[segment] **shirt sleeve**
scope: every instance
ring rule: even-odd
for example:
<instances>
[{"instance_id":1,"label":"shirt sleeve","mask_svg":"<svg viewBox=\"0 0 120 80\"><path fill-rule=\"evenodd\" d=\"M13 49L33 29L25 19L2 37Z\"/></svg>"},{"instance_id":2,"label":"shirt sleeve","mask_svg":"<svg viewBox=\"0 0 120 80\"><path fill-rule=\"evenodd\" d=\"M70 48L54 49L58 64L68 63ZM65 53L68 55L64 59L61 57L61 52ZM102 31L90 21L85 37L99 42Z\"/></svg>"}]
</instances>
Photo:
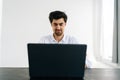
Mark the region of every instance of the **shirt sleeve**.
<instances>
[{"instance_id":1,"label":"shirt sleeve","mask_svg":"<svg viewBox=\"0 0 120 80\"><path fill-rule=\"evenodd\" d=\"M92 64L90 60L87 58L86 59L86 64L87 68L92 68Z\"/></svg>"},{"instance_id":2,"label":"shirt sleeve","mask_svg":"<svg viewBox=\"0 0 120 80\"><path fill-rule=\"evenodd\" d=\"M71 37L71 43L74 44L79 44L79 42L75 37Z\"/></svg>"},{"instance_id":3,"label":"shirt sleeve","mask_svg":"<svg viewBox=\"0 0 120 80\"><path fill-rule=\"evenodd\" d=\"M42 36L38 42L41 43L45 43L45 38L43 37Z\"/></svg>"}]
</instances>

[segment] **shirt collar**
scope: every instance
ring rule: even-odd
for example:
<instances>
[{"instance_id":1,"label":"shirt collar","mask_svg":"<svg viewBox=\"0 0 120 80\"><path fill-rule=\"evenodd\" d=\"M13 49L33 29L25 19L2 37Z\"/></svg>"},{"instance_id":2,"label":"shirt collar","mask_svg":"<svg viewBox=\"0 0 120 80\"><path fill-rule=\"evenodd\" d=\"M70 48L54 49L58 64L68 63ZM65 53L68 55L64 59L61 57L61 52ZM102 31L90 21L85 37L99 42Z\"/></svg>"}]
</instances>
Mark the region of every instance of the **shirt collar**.
<instances>
[{"instance_id":1,"label":"shirt collar","mask_svg":"<svg viewBox=\"0 0 120 80\"><path fill-rule=\"evenodd\" d=\"M57 42L54 37L52 33L51 38L51 40L55 42ZM65 42L65 36L66 38L65 33L61 41L59 42Z\"/></svg>"}]
</instances>

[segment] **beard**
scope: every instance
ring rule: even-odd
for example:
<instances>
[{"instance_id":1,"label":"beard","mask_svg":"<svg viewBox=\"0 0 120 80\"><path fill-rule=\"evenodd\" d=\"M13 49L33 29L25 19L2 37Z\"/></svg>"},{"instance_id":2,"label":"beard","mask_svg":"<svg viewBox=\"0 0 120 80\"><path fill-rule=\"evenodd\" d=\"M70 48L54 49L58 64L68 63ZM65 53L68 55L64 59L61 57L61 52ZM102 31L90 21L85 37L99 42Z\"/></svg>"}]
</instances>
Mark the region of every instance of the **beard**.
<instances>
[{"instance_id":1,"label":"beard","mask_svg":"<svg viewBox=\"0 0 120 80\"><path fill-rule=\"evenodd\" d=\"M64 33L62 32L64 31L56 29L54 33L55 35L60 36Z\"/></svg>"}]
</instances>

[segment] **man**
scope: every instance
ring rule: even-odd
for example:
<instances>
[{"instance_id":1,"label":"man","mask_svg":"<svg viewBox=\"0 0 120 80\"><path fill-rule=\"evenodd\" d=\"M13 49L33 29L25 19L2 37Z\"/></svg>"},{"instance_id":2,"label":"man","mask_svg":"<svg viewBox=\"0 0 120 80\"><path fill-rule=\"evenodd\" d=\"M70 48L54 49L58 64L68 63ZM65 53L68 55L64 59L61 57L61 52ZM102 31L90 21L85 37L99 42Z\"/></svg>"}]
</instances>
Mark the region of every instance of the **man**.
<instances>
[{"instance_id":1,"label":"man","mask_svg":"<svg viewBox=\"0 0 120 80\"><path fill-rule=\"evenodd\" d=\"M66 26L67 20L67 16L64 12L60 11L54 11L49 14L49 18L53 32L53 34L51 35L45 36L41 38L40 43L54 43L52 44L57 43L60 44L58 43L63 44L77 44L78 42L74 37L67 35L64 34L64 31ZM85 67L90 67L90 66L88 62L89 61L86 61L86 65L88 65Z\"/></svg>"},{"instance_id":2,"label":"man","mask_svg":"<svg viewBox=\"0 0 120 80\"><path fill-rule=\"evenodd\" d=\"M51 12L49 15L49 18L53 32L53 33L54 34L43 37L40 41L42 43L60 43L67 44L78 43L74 37L66 35L64 35L64 31L66 26L67 20L67 16L64 12L58 11L53 11L55 12Z\"/></svg>"}]
</instances>

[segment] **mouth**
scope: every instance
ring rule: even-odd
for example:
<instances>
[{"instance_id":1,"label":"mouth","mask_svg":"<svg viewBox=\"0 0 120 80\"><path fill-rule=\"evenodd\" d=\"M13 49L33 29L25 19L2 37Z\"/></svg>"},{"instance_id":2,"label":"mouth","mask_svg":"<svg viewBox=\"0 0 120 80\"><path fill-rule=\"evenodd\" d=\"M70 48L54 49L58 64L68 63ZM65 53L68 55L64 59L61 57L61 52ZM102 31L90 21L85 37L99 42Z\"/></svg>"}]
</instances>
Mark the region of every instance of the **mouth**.
<instances>
[{"instance_id":1,"label":"mouth","mask_svg":"<svg viewBox=\"0 0 120 80\"><path fill-rule=\"evenodd\" d=\"M56 32L61 32L61 30L56 30Z\"/></svg>"},{"instance_id":2,"label":"mouth","mask_svg":"<svg viewBox=\"0 0 120 80\"><path fill-rule=\"evenodd\" d=\"M62 30L55 30L55 34L58 36L61 36L62 34Z\"/></svg>"}]
</instances>

